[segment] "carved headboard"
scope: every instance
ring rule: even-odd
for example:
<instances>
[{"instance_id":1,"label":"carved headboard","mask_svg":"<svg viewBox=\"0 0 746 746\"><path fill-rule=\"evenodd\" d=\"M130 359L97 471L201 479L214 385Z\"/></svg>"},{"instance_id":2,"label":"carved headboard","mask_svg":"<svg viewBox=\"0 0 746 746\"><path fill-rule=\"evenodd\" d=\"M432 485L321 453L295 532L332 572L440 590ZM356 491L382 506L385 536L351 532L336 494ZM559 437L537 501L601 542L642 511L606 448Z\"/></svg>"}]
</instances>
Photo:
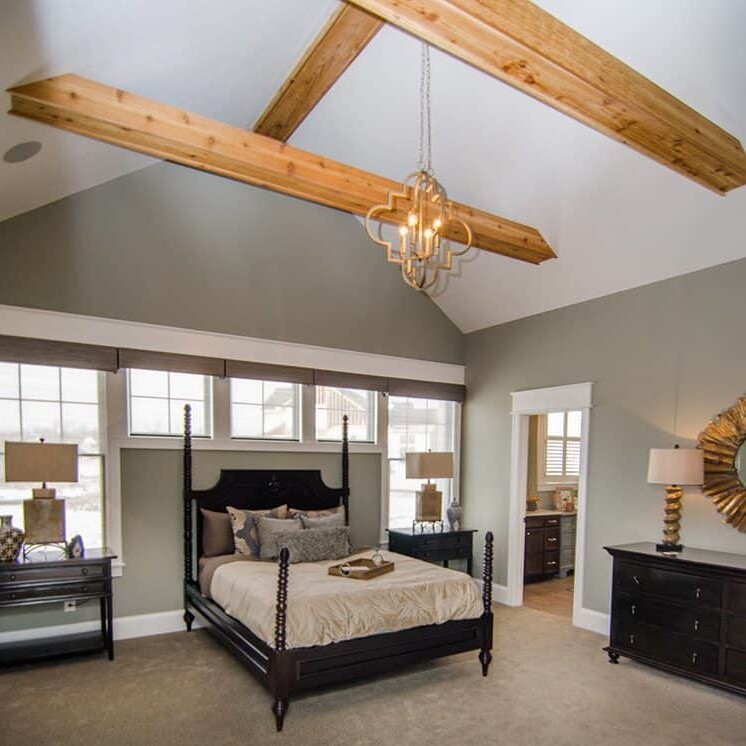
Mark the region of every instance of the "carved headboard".
<instances>
[{"instance_id":1,"label":"carved headboard","mask_svg":"<svg viewBox=\"0 0 746 746\"><path fill-rule=\"evenodd\" d=\"M193 583L193 556L202 557L202 515L199 508L225 513L227 506L248 509L267 509L287 504L295 508L309 510L321 510L343 505L345 514L345 522L349 525L349 452L347 415L343 419L342 460L342 488L331 488L324 483L319 470L273 469L222 469L215 485L204 490L195 490L192 486L192 455L191 408L186 404L184 413L183 488L184 528L184 567L185 581ZM196 529L196 546L192 536Z\"/></svg>"}]
</instances>

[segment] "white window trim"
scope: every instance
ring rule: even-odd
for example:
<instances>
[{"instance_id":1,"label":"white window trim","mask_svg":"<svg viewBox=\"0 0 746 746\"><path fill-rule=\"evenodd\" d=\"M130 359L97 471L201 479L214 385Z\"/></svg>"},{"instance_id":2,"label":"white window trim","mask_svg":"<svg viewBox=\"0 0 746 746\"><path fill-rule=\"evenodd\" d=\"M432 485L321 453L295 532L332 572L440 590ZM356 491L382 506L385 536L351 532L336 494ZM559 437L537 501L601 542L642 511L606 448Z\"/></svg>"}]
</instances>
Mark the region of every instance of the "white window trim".
<instances>
[{"instance_id":1,"label":"white window trim","mask_svg":"<svg viewBox=\"0 0 746 746\"><path fill-rule=\"evenodd\" d=\"M578 476L546 476L546 451L547 429L547 415L538 415L538 421L537 436L536 459L537 491L543 492L553 490L562 487L577 487L579 478ZM565 435L562 440L568 440L581 442L581 438L569 438Z\"/></svg>"},{"instance_id":2,"label":"white window trim","mask_svg":"<svg viewBox=\"0 0 746 746\"><path fill-rule=\"evenodd\" d=\"M0 334L44 339L226 358L235 360L324 369L359 374L456 384L464 384L466 366L446 363L210 332L0 304ZM125 565L122 536L121 451L127 449L181 450L182 438L166 436L128 436L126 376L121 372L104 374L106 438L102 438L102 452L104 456L104 525L106 545L118 556L111 569L115 577L122 576ZM213 437L194 439L194 449L254 452L340 453L340 442L315 442L314 386L304 385L302 395L302 431L304 439L300 442L234 439L230 437L228 416L215 416L218 411L229 413L228 383L215 379L213 389ZM350 442L350 453L380 454L382 475L380 499L382 526L387 527L388 499L388 478L387 437L388 419L386 396L378 394L377 444ZM454 475L454 495L458 489L458 478Z\"/></svg>"}]
</instances>

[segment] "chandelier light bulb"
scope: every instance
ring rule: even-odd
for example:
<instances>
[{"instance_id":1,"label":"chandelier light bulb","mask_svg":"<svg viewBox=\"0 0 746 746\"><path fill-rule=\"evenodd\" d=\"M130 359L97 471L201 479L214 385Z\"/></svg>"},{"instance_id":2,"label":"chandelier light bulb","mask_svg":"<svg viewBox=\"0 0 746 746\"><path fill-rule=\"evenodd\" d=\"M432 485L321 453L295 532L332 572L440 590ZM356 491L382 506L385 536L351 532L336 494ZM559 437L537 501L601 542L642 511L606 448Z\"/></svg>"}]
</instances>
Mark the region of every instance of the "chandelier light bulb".
<instances>
[{"instance_id":1,"label":"chandelier light bulb","mask_svg":"<svg viewBox=\"0 0 746 746\"><path fill-rule=\"evenodd\" d=\"M427 239L429 239L431 238L433 234L433 230L429 228L427 228L426 230L425 228L424 234Z\"/></svg>"},{"instance_id":2,"label":"chandelier light bulb","mask_svg":"<svg viewBox=\"0 0 746 746\"><path fill-rule=\"evenodd\" d=\"M433 222L433 227L434 231L438 231L442 224L442 221L438 218Z\"/></svg>"},{"instance_id":3,"label":"chandelier light bulb","mask_svg":"<svg viewBox=\"0 0 746 746\"><path fill-rule=\"evenodd\" d=\"M401 226L399 229L399 233L402 237L406 237L408 233L408 228L405 226Z\"/></svg>"},{"instance_id":4,"label":"chandelier light bulb","mask_svg":"<svg viewBox=\"0 0 746 746\"><path fill-rule=\"evenodd\" d=\"M417 222L417 216L413 213L409 213L408 216L408 225L412 227L416 226Z\"/></svg>"}]
</instances>

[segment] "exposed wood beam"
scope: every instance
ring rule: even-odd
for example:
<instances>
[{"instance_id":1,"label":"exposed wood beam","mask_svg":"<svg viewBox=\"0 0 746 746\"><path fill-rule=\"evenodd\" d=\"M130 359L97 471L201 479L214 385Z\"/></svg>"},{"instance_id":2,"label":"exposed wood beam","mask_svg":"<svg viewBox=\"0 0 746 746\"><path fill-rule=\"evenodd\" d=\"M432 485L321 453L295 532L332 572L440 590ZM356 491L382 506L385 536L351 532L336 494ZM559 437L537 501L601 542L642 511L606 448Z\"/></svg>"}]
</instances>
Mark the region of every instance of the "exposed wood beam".
<instances>
[{"instance_id":1,"label":"exposed wood beam","mask_svg":"<svg viewBox=\"0 0 746 746\"><path fill-rule=\"evenodd\" d=\"M355 6L341 3L324 28L314 40L254 126L255 132L286 142L308 115L380 29L384 25L382 20Z\"/></svg>"},{"instance_id":2,"label":"exposed wood beam","mask_svg":"<svg viewBox=\"0 0 746 746\"><path fill-rule=\"evenodd\" d=\"M388 192L402 190L400 183L235 127L74 75L64 75L8 89L11 96L11 113L132 150L363 216L372 206L386 202ZM536 264L556 256L538 230L462 204L454 203L454 216L468 222L473 232L473 244L480 249ZM409 206L409 199L396 206L396 219L402 220ZM465 237L454 230L448 237L457 242Z\"/></svg>"},{"instance_id":3,"label":"exposed wood beam","mask_svg":"<svg viewBox=\"0 0 746 746\"><path fill-rule=\"evenodd\" d=\"M616 58L527 0L348 0L410 33L671 168L718 193L724 193L746 183L746 154L737 139Z\"/></svg>"}]
</instances>

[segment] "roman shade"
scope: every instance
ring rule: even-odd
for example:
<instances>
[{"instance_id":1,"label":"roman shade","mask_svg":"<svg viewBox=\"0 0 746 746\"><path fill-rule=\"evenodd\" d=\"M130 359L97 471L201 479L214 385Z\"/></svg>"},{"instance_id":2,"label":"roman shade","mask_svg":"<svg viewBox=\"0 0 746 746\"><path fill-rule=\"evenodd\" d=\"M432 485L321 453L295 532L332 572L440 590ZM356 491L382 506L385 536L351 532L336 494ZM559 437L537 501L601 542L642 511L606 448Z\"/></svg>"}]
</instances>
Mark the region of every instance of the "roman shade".
<instances>
[{"instance_id":1,"label":"roman shade","mask_svg":"<svg viewBox=\"0 0 746 746\"><path fill-rule=\"evenodd\" d=\"M388 379L388 393L393 396L433 399L463 403L465 399L466 389L465 385L426 381L422 381L402 379Z\"/></svg>"},{"instance_id":2,"label":"roman shade","mask_svg":"<svg viewBox=\"0 0 746 746\"><path fill-rule=\"evenodd\" d=\"M225 375L229 378L243 378L301 384L314 384L314 369L307 368L230 360L225 360Z\"/></svg>"},{"instance_id":3,"label":"roman shade","mask_svg":"<svg viewBox=\"0 0 746 746\"><path fill-rule=\"evenodd\" d=\"M367 390L369 391L388 392L388 378L335 371L321 370L314 370L314 377L313 381L315 385Z\"/></svg>"},{"instance_id":4,"label":"roman shade","mask_svg":"<svg viewBox=\"0 0 746 746\"><path fill-rule=\"evenodd\" d=\"M131 349L119 349L119 365L123 368L132 368L208 375L218 377L223 377L225 373L225 363L224 359L190 355Z\"/></svg>"},{"instance_id":5,"label":"roman shade","mask_svg":"<svg viewBox=\"0 0 746 746\"><path fill-rule=\"evenodd\" d=\"M116 372L118 368L116 348L70 342L37 339L4 335L0 335L0 361L40 365L50 365L73 368L82 368L112 372Z\"/></svg>"}]
</instances>

